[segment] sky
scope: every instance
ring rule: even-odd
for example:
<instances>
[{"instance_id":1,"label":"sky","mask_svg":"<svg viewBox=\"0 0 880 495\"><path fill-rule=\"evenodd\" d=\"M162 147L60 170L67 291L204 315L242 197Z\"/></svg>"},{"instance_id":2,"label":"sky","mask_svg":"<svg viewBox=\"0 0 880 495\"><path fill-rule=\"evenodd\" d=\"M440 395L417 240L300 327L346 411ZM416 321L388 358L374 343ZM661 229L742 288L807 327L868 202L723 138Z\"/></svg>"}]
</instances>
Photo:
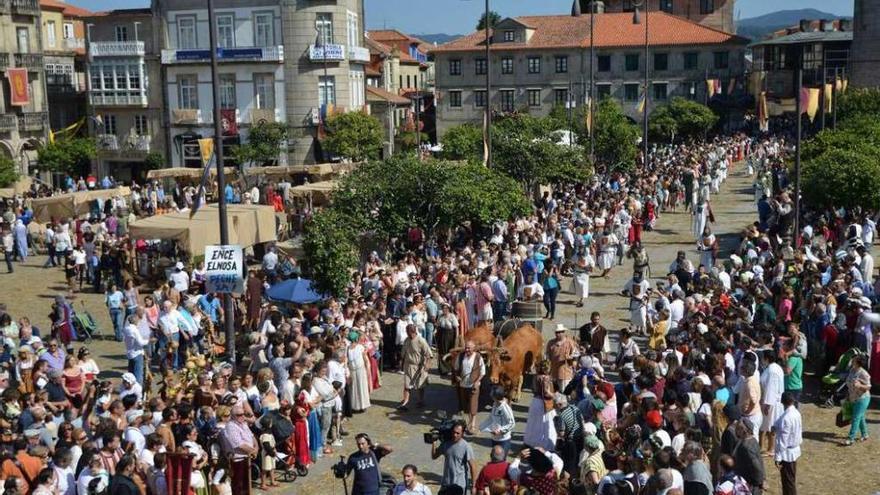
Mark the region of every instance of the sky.
<instances>
[{"instance_id":1,"label":"sky","mask_svg":"<svg viewBox=\"0 0 880 495\"><path fill-rule=\"evenodd\" d=\"M393 28L412 34L432 34L437 33L464 34L472 31L484 9L484 2L480 0L365 0L367 29ZM804 8L814 8L839 15L852 15L854 0L737 0L736 9L741 18L754 17L778 10ZM570 12L572 0L490 0L490 8L499 12L502 17ZM147 7L150 0L66 0L69 2L90 10L98 11L120 8Z\"/></svg>"}]
</instances>

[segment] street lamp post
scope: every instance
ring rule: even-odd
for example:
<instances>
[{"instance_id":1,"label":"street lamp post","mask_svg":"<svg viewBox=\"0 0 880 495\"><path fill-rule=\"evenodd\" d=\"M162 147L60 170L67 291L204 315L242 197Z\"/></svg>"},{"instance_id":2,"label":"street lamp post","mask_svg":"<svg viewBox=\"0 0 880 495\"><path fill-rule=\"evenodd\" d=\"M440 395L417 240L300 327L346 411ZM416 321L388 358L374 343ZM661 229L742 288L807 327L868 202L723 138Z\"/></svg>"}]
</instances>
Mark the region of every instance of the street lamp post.
<instances>
[{"instance_id":1,"label":"street lamp post","mask_svg":"<svg viewBox=\"0 0 880 495\"><path fill-rule=\"evenodd\" d=\"M491 71L491 62L490 53L491 35L490 37L491 22L489 6L489 0L485 0L485 21L484 25L485 35L485 52L486 62L485 89L486 93L485 110L485 130L486 166L491 168L492 162L492 137L491 126L492 122L491 105L491 81L490 77Z\"/></svg>"},{"instance_id":2,"label":"street lamp post","mask_svg":"<svg viewBox=\"0 0 880 495\"><path fill-rule=\"evenodd\" d=\"M640 24L639 9L645 3L645 10L644 14L645 24L645 31L644 54L645 61L644 80L644 97L643 120L643 152L644 156L643 163L646 167L648 164L648 126L649 122L648 118L649 90L649 28L648 24L649 20L648 5L642 0L634 0L633 5L635 8L633 18L633 24Z\"/></svg>"},{"instance_id":3,"label":"street lamp post","mask_svg":"<svg viewBox=\"0 0 880 495\"><path fill-rule=\"evenodd\" d=\"M216 31L216 19L214 15L214 5L213 0L207 0L207 7L209 19L209 35L213 107L214 137L215 144L214 151L217 168L217 175L219 203L218 207L220 243L224 245L229 244L229 237L226 208L224 161L219 85ZM236 362L235 353L235 330L234 326L235 314L231 294L227 293L223 295L227 360L234 366Z\"/></svg>"},{"instance_id":4,"label":"street lamp post","mask_svg":"<svg viewBox=\"0 0 880 495\"><path fill-rule=\"evenodd\" d=\"M596 127L594 108L596 103L595 98L595 85L594 64L595 58L594 35L595 5L591 0L590 5L590 53L589 76L590 80L589 99L589 108L588 108L590 123L590 158L593 163L595 159L595 125Z\"/></svg>"}]
</instances>

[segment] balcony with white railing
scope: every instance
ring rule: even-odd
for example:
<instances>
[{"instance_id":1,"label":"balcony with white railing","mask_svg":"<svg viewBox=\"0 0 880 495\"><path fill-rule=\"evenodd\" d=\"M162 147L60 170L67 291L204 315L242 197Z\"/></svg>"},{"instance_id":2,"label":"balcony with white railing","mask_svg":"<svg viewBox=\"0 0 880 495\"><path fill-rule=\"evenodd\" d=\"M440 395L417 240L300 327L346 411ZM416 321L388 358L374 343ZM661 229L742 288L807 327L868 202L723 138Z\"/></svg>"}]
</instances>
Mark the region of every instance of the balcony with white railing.
<instances>
[{"instance_id":1,"label":"balcony with white railing","mask_svg":"<svg viewBox=\"0 0 880 495\"><path fill-rule=\"evenodd\" d=\"M44 58L42 54L34 53L15 53L14 56L15 66L21 68L26 68L30 71L38 71L44 69Z\"/></svg>"},{"instance_id":2,"label":"balcony with white railing","mask_svg":"<svg viewBox=\"0 0 880 495\"><path fill-rule=\"evenodd\" d=\"M63 42L65 49L72 51L86 48L85 47L85 42L84 38L77 38L64 38Z\"/></svg>"},{"instance_id":3,"label":"balcony with white railing","mask_svg":"<svg viewBox=\"0 0 880 495\"><path fill-rule=\"evenodd\" d=\"M363 47L355 46L348 46L348 53L349 61L356 62L369 63L371 59L369 49Z\"/></svg>"},{"instance_id":4,"label":"balcony with white railing","mask_svg":"<svg viewBox=\"0 0 880 495\"><path fill-rule=\"evenodd\" d=\"M11 12L15 14L24 15L38 16L40 12L39 0L8 0L8 3L11 7Z\"/></svg>"},{"instance_id":5,"label":"balcony with white railing","mask_svg":"<svg viewBox=\"0 0 880 495\"><path fill-rule=\"evenodd\" d=\"M144 107L148 106L148 100L146 94L142 92L115 92L91 91L89 94L89 101L92 106L139 106Z\"/></svg>"},{"instance_id":6,"label":"balcony with white railing","mask_svg":"<svg viewBox=\"0 0 880 495\"><path fill-rule=\"evenodd\" d=\"M119 149L119 144L117 136L113 134L97 134L95 137L96 148L100 151L115 151Z\"/></svg>"},{"instance_id":7,"label":"balcony with white railing","mask_svg":"<svg viewBox=\"0 0 880 495\"><path fill-rule=\"evenodd\" d=\"M94 57L143 56L145 55L145 45L143 41L98 41L89 43L89 56Z\"/></svg>"},{"instance_id":8,"label":"balcony with white railing","mask_svg":"<svg viewBox=\"0 0 880 495\"><path fill-rule=\"evenodd\" d=\"M283 45L262 47L251 47L217 48L218 61L222 63L237 62L284 62L284 49ZM210 63L211 54L209 49L166 49L161 51L161 60L163 64Z\"/></svg>"}]
</instances>

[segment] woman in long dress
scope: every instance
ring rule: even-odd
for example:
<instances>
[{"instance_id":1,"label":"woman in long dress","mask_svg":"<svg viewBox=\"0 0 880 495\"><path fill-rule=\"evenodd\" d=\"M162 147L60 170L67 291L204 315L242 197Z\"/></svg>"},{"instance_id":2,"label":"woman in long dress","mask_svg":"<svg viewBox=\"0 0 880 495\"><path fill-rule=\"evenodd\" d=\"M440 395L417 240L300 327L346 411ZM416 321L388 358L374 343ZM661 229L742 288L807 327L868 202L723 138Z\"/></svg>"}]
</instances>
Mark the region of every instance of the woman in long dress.
<instances>
[{"instance_id":1,"label":"woman in long dress","mask_svg":"<svg viewBox=\"0 0 880 495\"><path fill-rule=\"evenodd\" d=\"M705 266L709 271L714 266L715 258L715 249L716 237L711 231L710 227L706 224L699 239L698 245L698 249L700 253L700 265Z\"/></svg>"},{"instance_id":2,"label":"woman in long dress","mask_svg":"<svg viewBox=\"0 0 880 495\"><path fill-rule=\"evenodd\" d=\"M619 242L616 236L611 231L610 227L606 227L599 238L598 245L598 257L597 264L598 268L602 270L601 277L606 277L608 273L614 265L614 257L617 250L617 246Z\"/></svg>"},{"instance_id":3,"label":"woman in long dress","mask_svg":"<svg viewBox=\"0 0 880 495\"><path fill-rule=\"evenodd\" d=\"M295 402L308 405L308 414L306 418L308 437L308 446L312 462L316 462L318 457L319 452L323 446L322 432L318 415L318 409L322 402L322 398L312 385L312 374L306 373L301 378L301 386L299 394Z\"/></svg>"},{"instance_id":4,"label":"woman in long dress","mask_svg":"<svg viewBox=\"0 0 880 495\"><path fill-rule=\"evenodd\" d=\"M358 332L351 332L348 337L351 342L347 352L348 356L348 365L350 373L350 397L352 410L359 412L364 410L371 406L369 394L370 379L367 373L366 362L368 358L364 346L358 342L360 337Z\"/></svg>"},{"instance_id":5,"label":"woman in long dress","mask_svg":"<svg viewBox=\"0 0 880 495\"><path fill-rule=\"evenodd\" d=\"M590 273L595 266L595 262L589 251L589 247L583 246L583 252L578 257L577 262L574 268L574 277L572 278L573 290L576 302L576 307L582 307L585 301L589 296L589 281Z\"/></svg>"},{"instance_id":6,"label":"woman in long dress","mask_svg":"<svg viewBox=\"0 0 880 495\"><path fill-rule=\"evenodd\" d=\"M555 447L557 435L553 420L557 413L553 407L552 400L554 392L553 381L549 374L550 368L550 361L544 360L538 366L533 381L533 398L529 406L527 422L523 438L524 444L532 448L540 447L551 452Z\"/></svg>"},{"instance_id":7,"label":"woman in long dress","mask_svg":"<svg viewBox=\"0 0 880 495\"><path fill-rule=\"evenodd\" d=\"M693 215L692 230L695 239L699 240L707 224L708 219L709 203L702 194L701 194L694 207L692 217Z\"/></svg>"}]
</instances>

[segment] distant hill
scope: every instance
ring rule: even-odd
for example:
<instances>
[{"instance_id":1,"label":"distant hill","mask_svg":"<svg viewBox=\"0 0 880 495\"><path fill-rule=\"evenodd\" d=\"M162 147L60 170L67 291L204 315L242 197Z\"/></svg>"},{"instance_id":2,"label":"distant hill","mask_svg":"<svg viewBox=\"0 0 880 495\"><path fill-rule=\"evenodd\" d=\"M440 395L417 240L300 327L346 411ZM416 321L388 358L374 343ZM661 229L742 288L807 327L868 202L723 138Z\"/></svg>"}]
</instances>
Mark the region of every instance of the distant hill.
<instances>
[{"instance_id":1,"label":"distant hill","mask_svg":"<svg viewBox=\"0 0 880 495\"><path fill-rule=\"evenodd\" d=\"M799 9L797 10L783 10L770 13L757 17L739 20L737 24L737 34L741 36L755 40L761 39L775 31L792 26L797 25L801 19L815 20L822 19L834 19L847 18L814 9Z\"/></svg>"},{"instance_id":2,"label":"distant hill","mask_svg":"<svg viewBox=\"0 0 880 495\"><path fill-rule=\"evenodd\" d=\"M451 35L443 33L438 33L434 34L412 34L412 36L419 38L429 43L443 44L461 37L461 35Z\"/></svg>"}]
</instances>

